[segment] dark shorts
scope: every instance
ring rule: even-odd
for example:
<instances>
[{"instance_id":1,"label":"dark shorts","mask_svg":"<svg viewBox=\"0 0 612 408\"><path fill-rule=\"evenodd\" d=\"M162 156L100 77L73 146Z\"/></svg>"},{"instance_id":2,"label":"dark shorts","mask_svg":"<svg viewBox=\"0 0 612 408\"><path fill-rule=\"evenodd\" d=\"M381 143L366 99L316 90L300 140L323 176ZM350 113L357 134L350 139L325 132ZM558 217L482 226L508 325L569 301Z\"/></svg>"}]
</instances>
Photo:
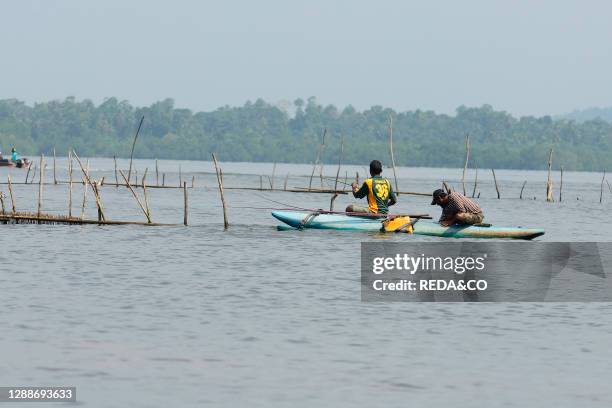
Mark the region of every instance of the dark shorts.
<instances>
[{"instance_id":1,"label":"dark shorts","mask_svg":"<svg viewBox=\"0 0 612 408\"><path fill-rule=\"evenodd\" d=\"M484 216L482 212L480 213L461 213L457 214L456 218L456 222L460 224L468 225L472 225L482 223L484 219Z\"/></svg>"},{"instance_id":2,"label":"dark shorts","mask_svg":"<svg viewBox=\"0 0 612 408\"><path fill-rule=\"evenodd\" d=\"M353 211L353 212L360 213L371 213L369 209L369 207L365 207L357 205L352 205Z\"/></svg>"}]
</instances>

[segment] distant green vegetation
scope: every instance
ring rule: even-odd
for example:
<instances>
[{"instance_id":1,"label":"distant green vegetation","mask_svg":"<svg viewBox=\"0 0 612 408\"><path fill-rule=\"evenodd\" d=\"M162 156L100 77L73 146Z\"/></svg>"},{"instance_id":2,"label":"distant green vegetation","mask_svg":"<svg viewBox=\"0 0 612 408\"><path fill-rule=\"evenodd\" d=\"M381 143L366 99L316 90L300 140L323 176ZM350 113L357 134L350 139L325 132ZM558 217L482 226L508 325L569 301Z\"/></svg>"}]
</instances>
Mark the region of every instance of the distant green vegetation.
<instances>
[{"instance_id":1,"label":"distant green vegetation","mask_svg":"<svg viewBox=\"0 0 612 408\"><path fill-rule=\"evenodd\" d=\"M388 163L388 117L393 116L396 165L417 166L462 167L464 158L464 137L469 132L472 144L471 164L486 168L540 169L545 168L549 149L555 148L555 167L563 165L566 170L593 170L612 169L612 124L597 119L580 123L548 117L515 117L486 105L478 108L459 107L454 116L425 111L396 112L378 105L362 112L349 106L341 110L332 105L322 106L313 98L295 101L291 114L262 100L247 103L240 107L222 107L212 112L193 112L187 109L177 109L170 98L139 109L112 97L96 107L90 100L76 101L73 97L64 100L36 104L32 107L16 100L0 100L0 148L7 152L14 144L23 155L50 154L54 148L64 156L71 146L82 156L127 157L139 119L144 114L145 119L135 152L135 157L177 159L210 160L210 152L217 152L222 161L255 161L308 163L314 161L323 128L328 129L323 160L329 163L337 162L341 136L345 138L344 163L366 164L374 157Z\"/></svg>"},{"instance_id":2,"label":"distant green vegetation","mask_svg":"<svg viewBox=\"0 0 612 408\"><path fill-rule=\"evenodd\" d=\"M589 120L600 119L612 123L612 107L600 108L595 107L581 110L576 110L570 113L556 117L558 119L573 120L577 122L584 122Z\"/></svg>"}]
</instances>

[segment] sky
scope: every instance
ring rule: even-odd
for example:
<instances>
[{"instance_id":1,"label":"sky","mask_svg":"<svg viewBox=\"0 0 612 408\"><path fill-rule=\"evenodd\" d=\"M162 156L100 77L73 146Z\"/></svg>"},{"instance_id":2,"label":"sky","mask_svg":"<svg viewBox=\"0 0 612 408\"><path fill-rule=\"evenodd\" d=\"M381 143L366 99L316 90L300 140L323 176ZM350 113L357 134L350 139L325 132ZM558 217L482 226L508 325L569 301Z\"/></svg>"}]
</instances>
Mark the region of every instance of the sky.
<instances>
[{"instance_id":1,"label":"sky","mask_svg":"<svg viewBox=\"0 0 612 408\"><path fill-rule=\"evenodd\" d=\"M211 1L61 0L0 0L0 99L15 98L31 103L73 96L98 103L113 96L141 107L170 96L177 106L205 112L224 105L238 105L261 98L274 104L315 96L320 103L364 109L377 104L403 111L418 109L452 114L459 105L474 106L488 104L516 115L558 114L594 106L612 106L612 3L604 1L516 1L302 0Z\"/></svg>"}]
</instances>

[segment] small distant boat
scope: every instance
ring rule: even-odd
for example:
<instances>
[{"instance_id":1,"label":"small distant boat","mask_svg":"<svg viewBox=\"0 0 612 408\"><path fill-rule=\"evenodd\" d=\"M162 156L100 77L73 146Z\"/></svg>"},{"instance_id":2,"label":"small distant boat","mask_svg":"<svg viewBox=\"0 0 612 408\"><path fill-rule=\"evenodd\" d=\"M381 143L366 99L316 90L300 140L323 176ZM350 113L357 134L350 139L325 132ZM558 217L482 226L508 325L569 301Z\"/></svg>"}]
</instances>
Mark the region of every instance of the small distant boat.
<instances>
[{"instance_id":1,"label":"small distant boat","mask_svg":"<svg viewBox=\"0 0 612 408\"><path fill-rule=\"evenodd\" d=\"M313 212L299 211L273 211L272 216L293 228L305 228L360 231L381 231L381 219L365 216L361 216L337 214L322 214L314 216ZM545 230L516 227L476 226L468 226L454 225L447 227L443 226L436 222L429 220L420 220L414 224L414 234L454 238L501 238L530 240L545 234ZM280 226L281 230L288 227Z\"/></svg>"},{"instance_id":2,"label":"small distant boat","mask_svg":"<svg viewBox=\"0 0 612 408\"><path fill-rule=\"evenodd\" d=\"M26 158L19 159L16 161L6 158L0 158L0 167L10 167L23 168L27 168L30 166L31 162Z\"/></svg>"}]
</instances>

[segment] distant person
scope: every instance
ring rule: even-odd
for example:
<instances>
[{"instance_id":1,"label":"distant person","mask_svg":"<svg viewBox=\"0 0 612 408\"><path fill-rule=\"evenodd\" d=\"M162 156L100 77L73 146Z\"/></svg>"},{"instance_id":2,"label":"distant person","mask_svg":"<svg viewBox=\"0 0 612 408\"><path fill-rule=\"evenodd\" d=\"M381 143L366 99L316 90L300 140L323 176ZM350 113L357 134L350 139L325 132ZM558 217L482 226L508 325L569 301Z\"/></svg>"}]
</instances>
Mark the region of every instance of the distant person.
<instances>
[{"instance_id":1,"label":"distant person","mask_svg":"<svg viewBox=\"0 0 612 408\"><path fill-rule=\"evenodd\" d=\"M382 170L382 166L381 162L377 160L373 160L370 164L370 172L371 178L366 179L360 189L357 183L352 183L353 196L360 199L367 196L368 202L368 207L364 207L356 205L350 205L346 207L346 212L365 213L373 213L388 214L388 207L397 203L397 199L395 194L392 189L390 181L385 178L381 177Z\"/></svg>"},{"instance_id":2,"label":"distant person","mask_svg":"<svg viewBox=\"0 0 612 408\"><path fill-rule=\"evenodd\" d=\"M17 152L15 147L12 147L11 154L11 158L13 162L16 162L17 160Z\"/></svg>"},{"instance_id":3,"label":"distant person","mask_svg":"<svg viewBox=\"0 0 612 408\"><path fill-rule=\"evenodd\" d=\"M474 201L457 192L450 192L448 195L443 189L438 189L433 192L433 199L430 205L438 205L443 208L439 223L444 226L449 226L453 224L470 225L482 223L484 216L482 210L478 204Z\"/></svg>"}]
</instances>

